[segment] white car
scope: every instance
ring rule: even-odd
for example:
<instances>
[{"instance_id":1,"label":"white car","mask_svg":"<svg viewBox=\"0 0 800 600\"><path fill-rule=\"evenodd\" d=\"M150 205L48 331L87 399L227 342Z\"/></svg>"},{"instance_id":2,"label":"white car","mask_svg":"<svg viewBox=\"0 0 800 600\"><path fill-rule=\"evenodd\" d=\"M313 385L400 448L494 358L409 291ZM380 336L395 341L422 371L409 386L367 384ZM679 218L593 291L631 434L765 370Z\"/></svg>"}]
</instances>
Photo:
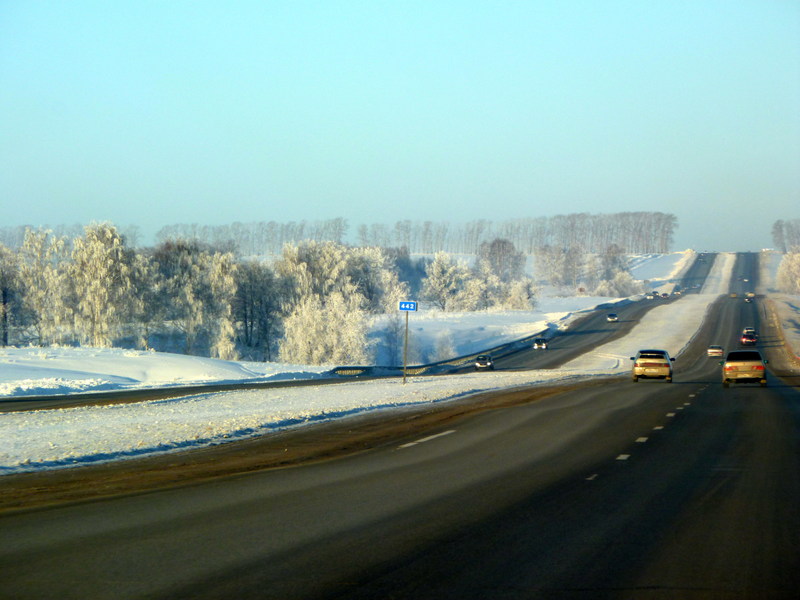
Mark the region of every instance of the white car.
<instances>
[{"instance_id":1,"label":"white car","mask_svg":"<svg viewBox=\"0 0 800 600\"><path fill-rule=\"evenodd\" d=\"M609 313L606 318L607 322L618 322L619 319L617 314L615 313Z\"/></svg>"},{"instance_id":2,"label":"white car","mask_svg":"<svg viewBox=\"0 0 800 600\"><path fill-rule=\"evenodd\" d=\"M724 347L717 345L710 345L707 350L707 356L712 357L720 357L724 356Z\"/></svg>"},{"instance_id":3,"label":"white car","mask_svg":"<svg viewBox=\"0 0 800 600\"><path fill-rule=\"evenodd\" d=\"M533 349L547 349L547 340L544 338L535 338L532 345Z\"/></svg>"},{"instance_id":4,"label":"white car","mask_svg":"<svg viewBox=\"0 0 800 600\"><path fill-rule=\"evenodd\" d=\"M639 351L635 357L630 357L633 362L632 377L633 382L637 382L641 378L657 378L664 379L670 384L673 379L673 369L671 363L676 359L670 356L666 350L656 349L644 349Z\"/></svg>"}]
</instances>

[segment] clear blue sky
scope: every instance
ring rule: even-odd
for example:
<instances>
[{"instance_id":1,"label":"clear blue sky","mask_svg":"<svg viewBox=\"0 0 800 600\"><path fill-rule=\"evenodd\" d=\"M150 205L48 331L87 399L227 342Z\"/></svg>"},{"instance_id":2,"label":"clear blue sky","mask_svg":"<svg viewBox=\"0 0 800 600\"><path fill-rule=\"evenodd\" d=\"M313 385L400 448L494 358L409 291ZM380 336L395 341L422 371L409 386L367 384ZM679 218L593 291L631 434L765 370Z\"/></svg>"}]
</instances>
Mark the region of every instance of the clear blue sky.
<instances>
[{"instance_id":1,"label":"clear blue sky","mask_svg":"<svg viewBox=\"0 0 800 600\"><path fill-rule=\"evenodd\" d=\"M224 224L236 221L348 219L353 230L360 223L390 223L402 219L461 222L476 219L502 220L579 212L660 211L678 215L675 249L748 250L771 245L770 227L776 219L800 218L800 4L797 0L299 1L0 0L0 225L88 223L96 219L138 225L150 233L170 223Z\"/></svg>"}]
</instances>

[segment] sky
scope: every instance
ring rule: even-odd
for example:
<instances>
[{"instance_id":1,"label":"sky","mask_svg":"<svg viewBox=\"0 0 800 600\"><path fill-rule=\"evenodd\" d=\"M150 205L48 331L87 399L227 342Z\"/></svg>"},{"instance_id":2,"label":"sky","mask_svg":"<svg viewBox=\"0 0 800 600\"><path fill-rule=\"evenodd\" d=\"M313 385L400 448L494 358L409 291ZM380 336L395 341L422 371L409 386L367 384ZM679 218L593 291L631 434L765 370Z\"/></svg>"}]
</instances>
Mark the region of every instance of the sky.
<instances>
[{"instance_id":1,"label":"sky","mask_svg":"<svg viewBox=\"0 0 800 600\"><path fill-rule=\"evenodd\" d=\"M402 220L464 222L479 219L498 221L583 212L655 211L676 214L678 222L673 249L756 250L772 245L771 228L775 220L800 218L800 8L798 0L648 0L478 1L462 0L174 1L0 0L0 226L74 224L108 220L121 227L137 224L146 236L169 224L347 219L353 234L358 225Z\"/></svg>"}]
</instances>

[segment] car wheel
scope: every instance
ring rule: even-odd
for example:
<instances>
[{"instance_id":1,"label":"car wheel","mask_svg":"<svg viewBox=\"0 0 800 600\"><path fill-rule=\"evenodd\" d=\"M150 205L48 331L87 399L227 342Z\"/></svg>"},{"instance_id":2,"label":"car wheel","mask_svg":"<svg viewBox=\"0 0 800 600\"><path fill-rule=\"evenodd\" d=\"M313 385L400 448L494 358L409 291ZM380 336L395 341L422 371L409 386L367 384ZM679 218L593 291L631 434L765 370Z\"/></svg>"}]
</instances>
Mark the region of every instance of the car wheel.
<instances>
[{"instance_id":1,"label":"car wheel","mask_svg":"<svg viewBox=\"0 0 800 600\"><path fill-rule=\"evenodd\" d=\"M666 377L666 382L668 383L672 383L672 377Z\"/></svg>"},{"instance_id":2,"label":"car wheel","mask_svg":"<svg viewBox=\"0 0 800 600\"><path fill-rule=\"evenodd\" d=\"M728 380L724 380L722 383L724 388L728 388L729 386L730 385Z\"/></svg>"},{"instance_id":3,"label":"car wheel","mask_svg":"<svg viewBox=\"0 0 800 600\"><path fill-rule=\"evenodd\" d=\"M634 383L638 382L638 377L633 375L632 380Z\"/></svg>"},{"instance_id":4,"label":"car wheel","mask_svg":"<svg viewBox=\"0 0 800 600\"><path fill-rule=\"evenodd\" d=\"M767 383L766 380L761 380L760 382L760 386L763 387L767 387Z\"/></svg>"}]
</instances>

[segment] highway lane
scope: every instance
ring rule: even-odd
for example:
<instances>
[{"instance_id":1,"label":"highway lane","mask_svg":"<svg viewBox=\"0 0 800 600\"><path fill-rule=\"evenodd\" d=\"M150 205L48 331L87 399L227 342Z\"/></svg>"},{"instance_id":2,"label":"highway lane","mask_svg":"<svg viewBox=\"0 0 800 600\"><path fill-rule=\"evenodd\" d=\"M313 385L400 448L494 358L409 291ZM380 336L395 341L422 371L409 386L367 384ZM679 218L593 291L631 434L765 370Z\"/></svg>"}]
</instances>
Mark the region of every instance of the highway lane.
<instances>
[{"instance_id":1,"label":"highway lane","mask_svg":"<svg viewBox=\"0 0 800 600\"><path fill-rule=\"evenodd\" d=\"M606 343L627 334L650 309L663 303L679 301L679 297L673 296L667 299L642 300L619 305L612 308L594 311L572 323L568 329L556 332L551 339L547 350L539 350L527 349L505 357L498 358L495 362L495 369L548 369L557 368L599 345ZM717 254L712 253L700 254L678 284L683 294L697 293L702 287L712 267ZM607 322L606 317L609 312L615 312L620 320L615 323Z\"/></svg>"},{"instance_id":2,"label":"highway lane","mask_svg":"<svg viewBox=\"0 0 800 600\"><path fill-rule=\"evenodd\" d=\"M718 313L697 335L693 345L676 363L675 384L609 379L596 386L522 406L477 414L446 427L341 460L232 478L169 491L0 517L0 598L618 598L795 598L800 587L800 513L797 509L800 426L797 381L769 376L769 388L742 385L723 390L717 360L704 357L705 346L723 340L729 347L744 324L761 328L763 350L772 354L779 346L759 306L724 297L714 306ZM736 263L737 273L747 268L745 257Z\"/></svg>"}]
</instances>

